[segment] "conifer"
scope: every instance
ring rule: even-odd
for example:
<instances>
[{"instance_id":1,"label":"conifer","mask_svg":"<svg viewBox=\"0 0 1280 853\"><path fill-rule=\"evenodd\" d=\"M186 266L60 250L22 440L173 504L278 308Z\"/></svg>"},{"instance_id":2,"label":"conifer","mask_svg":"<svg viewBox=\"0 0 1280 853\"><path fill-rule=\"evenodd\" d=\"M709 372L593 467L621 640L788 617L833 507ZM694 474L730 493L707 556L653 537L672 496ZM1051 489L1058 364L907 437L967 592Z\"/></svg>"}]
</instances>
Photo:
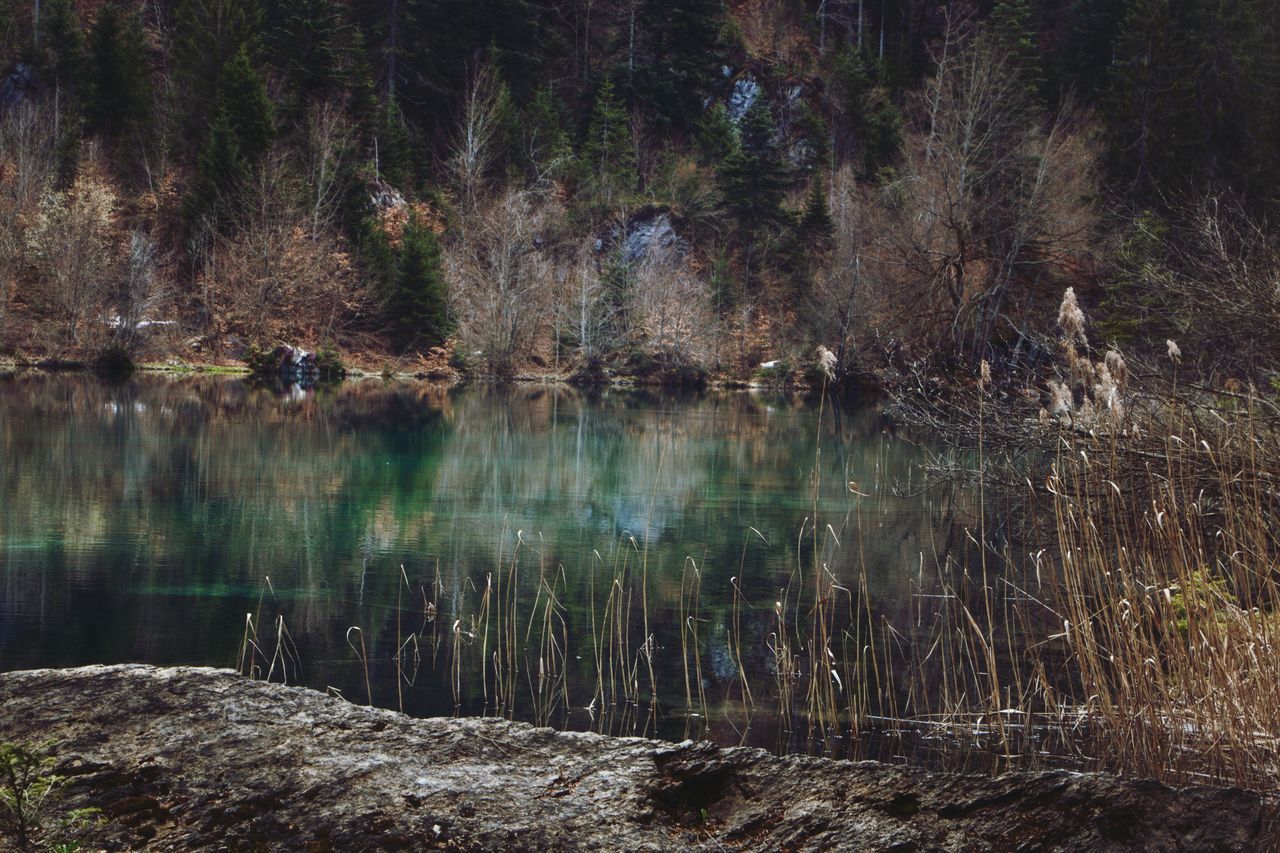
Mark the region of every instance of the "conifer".
<instances>
[{"instance_id":1,"label":"conifer","mask_svg":"<svg viewBox=\"0 0 1280 853\"><path fill-rule=\"evenodd\" d=\"M827 197L821 176L817 176L812 180L797 227L799 233L808 247L815 252L820 254L830 249L834 236L834 224L831 217Z\"/></svg>"},{"instance_id":2,"label":"conifer","mask_svg":"<svg viewBox=\"0 0 1280 853\"><path fill-rule=\"evenodd\" d=\"M1044 64L1039 50L1037 33L1027 0L997 0L989 20L989 33L1000 52L1007 57L1008 66L1028 92L1028 104L1041 102L1046 86Z\"/></svg>"},{"instance_id":3,"label":"conifer","mask_svg":"<svg viewBox=\"0 0 1280 853\"><path fill-rule=\"evenodd\" d=\"M742 240L748 242L765 233L775 231L786 222L787 216L781 205L791 181L789 171L783 162L775 140L776 128L769 101L762 92L742 118L739 128L739 144L724 161L717 175L724 206L736 223Z\"/></svg>"},{"instance_id":4,"label":"conifer","mask_svg":"<svg viewBox=\"0 0 1280 853\"><path fill-rule=\"evenodd\" d=\"M112 2L100 9L90 35L91 83L89 100L86 111L91 128L107 136L116 136L128 126L137 126L146 121L151 105L151 82L141 21L136 13L124 13Z\"/></svg>"},{"instance_id":5,"label":"conifer","mask_svg":"<svg viewBox=\"0 0 1280 853\"><path fill-rule=\"evenodd\" d=\"M242 49L224 67L219 84L219 110L227 119L234 134L239 152L250 163L255 162L270 146L275 134L274 109L262 78L254 68L246 51Z\"/></svg>"},{"instance_id":6,"label":"conifer","mask_svg":"<svg viewBox=\"0 0 1280 853\"><path fill-rule=\"evenodd\" d=\"M738 146L738 131L731 118L727 109L723 103L716 103L704 114L699 123L695 142L699 158L703 164L715 166L725 162Z\"/></svg>"},{"instance_id":7,"label":"conifer","mask_svg":"<svg viewBox=\"0 0 1280 853\"><path fill-rule=\"evenodd\" d=\"M185 129L193 138L200 138L200 131L217 116L218 91L224 65L241 52L252 58L257 56L261 43L263 13L259 0L180 0L174 14L172 57L173 90L183 110Z\"/></svg>"},{"instance_id":8,"label":"conifer","mask_svg":"<svg viewBox=\"0 0 1280 853\"><path fill-rule=\"evenodd\" d=\"M45 67L49 72L54 86L60 90L76 90L84 77L86 60L84 34L72 0L51 0L46 9L42 25L43 35L40 45L45 55Z\"/></svg>"},{"instance_id":9,"label":"conifer","mask_svg":"<svg viewBox=\"0 0 1280 853\"><path fill-rule=\"evenodd\" d=\"M605 204L610 205L634 189L636 184L635 155L628 113L611 80L606 77L601 86L594 103L586 139L582 147L582 165L587 172L588 180L597 198Z\"/></svg>"},{"instance_id":10,"label":"conifer","mask_svg":"<svg viewBox=\"0 0 1280 853\"><path fill-rule=\"evenodd\" d=\"M347 28L344 20L342 7L333 0L281 0L279 7L280 24L276 31L274 51L276 64L282 69L299 90L299 98L304 101L307 96L336 88L339 82L342 44Z\"/></svg>"},{"instance_id":11,"label":"conifer","mask_svg":"<svg viewBox=\"0 0 1280 853\"><path fill-rule=\"evenodd\" d=\"M398 261L388 297L388 313L400 345L424 348L442 344L451 330L448 312L447 295L439 245L433 232L416 217L412 215L403 235Z\"/></svg>"}]
</instances>

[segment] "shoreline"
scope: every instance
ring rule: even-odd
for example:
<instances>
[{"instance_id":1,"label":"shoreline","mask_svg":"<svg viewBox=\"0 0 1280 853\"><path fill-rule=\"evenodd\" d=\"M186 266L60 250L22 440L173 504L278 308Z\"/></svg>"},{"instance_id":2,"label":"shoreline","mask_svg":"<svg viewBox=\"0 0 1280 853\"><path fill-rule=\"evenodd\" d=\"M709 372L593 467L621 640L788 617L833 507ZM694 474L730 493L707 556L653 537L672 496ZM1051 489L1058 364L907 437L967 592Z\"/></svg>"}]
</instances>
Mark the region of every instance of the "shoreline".
<instances>
[{"instance_id":1,"label":"shoreline","mask_svg":"<svg viewBox=\"0 0 1280 853\"><path fill-rule=\"evenodd\" d=\"M228 670L129 664L0 673L0 741L55 744L65 808L100 807L105 822L87 831L84 840L98 848L151 850L230 849L735 849L1004 850L1256 849L1263 841L1263 809L1259 795L1238 789L1197 787L1173 789L1154 782L1063 771L1009 773L998 777L941 773L881 764L772 754L757 749L563 732L492 718L410 718L397 712L360 706L309 689L250 681Z\"/></svg>"},{"instance_id":2,"label":"shoreline","mask_svg":"<svg viewBox=\"0 0 1280 853\"><path fill-rule=\"evenodd\" d=\"M702 385L674 384L648 380L628 374L609 375L605 381L585 384L574 382L572 374L553 372L542 373L522 372L505 379L490 376L461 374L451 376L432 371L409 370L390 372L370 370L357 366L344 366L345 374L339 381L372 380L418 382L452 387L475 383L494 384L544 385L592 390L637 388L646 389L725 391L770 391L801 395L812 393L814 389L807 385L794 385L717 377L709 377ZM136 373L180 376L221 376L249 379L254 373L242 363L226 364L211 362L142 362L117 375ZM104 374L91 363L77 360L45 359L34 361L0 359L0 373L45 373ZM873 385L864 384L857 388L875 389Z\"/></svg>"}]
</instances>

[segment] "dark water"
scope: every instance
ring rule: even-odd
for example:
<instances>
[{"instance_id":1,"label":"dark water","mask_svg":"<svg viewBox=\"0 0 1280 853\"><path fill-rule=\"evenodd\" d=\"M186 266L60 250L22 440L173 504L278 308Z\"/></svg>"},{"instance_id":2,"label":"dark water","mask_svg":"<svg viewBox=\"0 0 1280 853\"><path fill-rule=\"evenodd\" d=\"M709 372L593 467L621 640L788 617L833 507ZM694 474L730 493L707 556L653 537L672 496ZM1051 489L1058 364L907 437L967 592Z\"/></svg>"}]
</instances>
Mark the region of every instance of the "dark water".
<instances>
[{"instance_id":1,"label":"dark water","mask_svg":"<svg viewBox=\"0 0 1280 853\"><path fill-rule=\"evenodd\" d=\"M835 406L801 401L735 392L684 398L615 391L592 397L566 388L463 389L361 382L312 393L281 394L226 378L168 379L146 376L111 385L86 376L0 376L0 669L132 661L235 666L242 657L247 614L254 614L260 652L247 655L261 673L420 714L496 712L556 724L681 736L692 720L715 736L739 740L745 725L738 659L762 696L776 672L777 600L798 601L808 567L821 563L845 591L841 613L906 614L922 564L953 548L971 495L916 490L927 448L892 433L874 403ZM803 653L810 603L791 614L796 645ZM698 632L694 686L686 691L690 628ZM278 616L293 642L279 642ZM700 601L691 611L695 567ZM614 688L602 689L611 660Z\"/></svg>"}]
</instances>

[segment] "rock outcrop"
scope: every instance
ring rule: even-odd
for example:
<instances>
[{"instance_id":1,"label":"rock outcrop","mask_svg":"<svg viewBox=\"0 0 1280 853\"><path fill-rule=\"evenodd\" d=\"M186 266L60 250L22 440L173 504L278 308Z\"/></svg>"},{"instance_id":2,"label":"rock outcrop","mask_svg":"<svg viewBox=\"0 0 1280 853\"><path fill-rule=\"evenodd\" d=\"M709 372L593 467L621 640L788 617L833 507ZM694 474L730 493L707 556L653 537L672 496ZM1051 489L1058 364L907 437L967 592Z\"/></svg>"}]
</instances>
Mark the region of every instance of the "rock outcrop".
<instances>
[{"instance_id":1,"label":"rock outcrop","mask_svg":"<svg viewBox=\"0 0 1280 853\"><path fill-rule=\"evenodd\" d=\"M945 775L887 765L771 755L759 750L558 732L494 719L419 719L351 704L310 690L248 681L229 671L128 665L0 674L0 741L55 742L69 807L96 804L108 819L93 842L109 849L185 850L202 849L335 850L432 849L983 850L1249 850L1258 846L1262 807L1253 793L1212 788L1171 789L1156 783L1065 772L1019 773L996 777Z\"/></svg>"}]
</instances>

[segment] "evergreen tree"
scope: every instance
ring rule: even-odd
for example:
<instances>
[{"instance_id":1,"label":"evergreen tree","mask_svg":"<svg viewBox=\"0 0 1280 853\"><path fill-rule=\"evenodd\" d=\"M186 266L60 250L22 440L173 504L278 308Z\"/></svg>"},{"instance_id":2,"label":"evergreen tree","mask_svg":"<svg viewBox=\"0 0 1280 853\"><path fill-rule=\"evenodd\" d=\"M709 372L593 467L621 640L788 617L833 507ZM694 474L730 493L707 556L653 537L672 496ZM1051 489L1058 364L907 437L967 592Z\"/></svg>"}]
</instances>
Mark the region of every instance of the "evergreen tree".
<instances>
[{"instance_id":1,"label":"evergreen tree","mask_svg":"<svg viewBox=\"0 0 1280 853\"><path fill-rule=\"evenodd\" d=\"M303 102L312 95L332 90L338 86L340 79L341 53L347 30L342 6L334 0L279 0L279 25L275 28L273 50L274 60L296 87L299 100Z\"/></svg>"},{"instance_id":2,"label":"evergreen tree","mask_svg":"<svg viewBox=\"0 0 1280 853\"><path fill-rule=\"evenodd\" d=\"M415 159L414 142L413 137L395 103L387 100L378 111L378 120L374 147L375 163L379 175L397 186L409 186L413 181L415 173L413 164Z\"/></svg>"},{"instance_id":3,"label":"evergreen tree","mask_svg":"<svg viewBox=\"0 0 1280 853\"><path fill-rule=\"evenodd\" d=\"M55 87L60 90L75 90L84 76L86 59L85 52L84 34L72 0L50 0L46 8L42 22L43 36L40 44L44 54L44 66L48 71Z\"/></svg>"},{"instance_id":4,"label":"evergreen tree","mask_svg":"<svg viewBox=\"0 0 1280 853\"><path fill-rule=\"evenodd\" d=\"M1190 180L1203 158L1196 129L1198 122L1195 106L1195 69L1190 45L1172 17L1169 0L1129 0L1116 49L1105 109L1110 131L1112 168L1140 198L1151 198Z\"/></svg>"},{"instance_id":5,"label":"evergreen tree","mask_svg":"<svg viewBox=\"0 0 1280 853\"><path fill-rule=\"evenodd\" d=\"M1116 45L1105 104L1114 173L1129 185L1139 201L1157 203L1187 189L1201 191L1227 187L1258 204L1273 196L1280 169L1275 142L1280 129L1280 51L1273 36L1273 12L1264 0L1185 0L1130 0Z\"/></svg>"},{"instance_id":6,"label":"evergreen tree","mask_svg":"<svg viewBox=\"0 0 1280 853\"><path fill-rule=\"evenodd\" d=\"M739 143L716 172L722 205L735 224L736 240L743 266L742 287L748 290L754 287L762 264L770 257L786 271L794 274L805 267L799 245L794 239L783 239L794 220L781 204L792 178L778 151L773 115L766 95L761 92L742 118L739 125Z\"/></svg>"},{"instance_id":7,"label":"evergreen tree","mask_svg":"<svg viewBox=\"0 0 1280 853\"><path fill-rule=\"evenodd\" d=\"M877 82L873 66L853 45L847 45L836 53L833 63L830 88L833 105L833 131L836 156L841 160L860 162L863 177L873 175L897 156L902 144L902 120L899 111L883 88Z\"/></svg>"},{"instance_id":8,"label":"evergreen tree","mask_svg":"<svg viewBox=\"0 0 1280 853\"><path fill-rule=\"evenodd\" d=\"M1246 197L1274 194L1280 129L1277 124L1280 95L1276 92L1280 79L1280 55L1271 26L1271 8L1261 0L1195 0L1182 7L1181 26L1196 55L1196 104L1203 138L1202 149L1206 158L1198 170L1209 187L1230 186Z\"/></svg>"},{"instance_id":9,"label":"evergreen tree","mask_svg":"<svg viewBox=\"0 0 1280 853\"><path fill-rule=\"evenodd\" d=\"M993 8L988 25L988 34L997 49L1006 56L1010 70L1017 76L1019 82L1028 89L1030 96L1027 101L1030 106L1041 101L1046 87L1044 65L1037 43L1037 32L1032 19L1031 9L1026 0L997 0Z\"/></svg>"},{"instance_id":10,"label":"evergreen tree","mask_svg":"<svg viewBox=\"0 0 1280 853\"><path fill-rule=\"evenodd\" d=\"M259 0L180 0L175 11L172 56L173 89L181 107L186 131L192 138L201 138L201 132L217 114L218 89L224 65L242 51L251 58L257 55L262 29L263 12Z\"/></svg>"},{"instance_id":11,"label":"evergreen tree","mask_svg":"<svg viewBox=\"0 0 1280 853\"><path fill-rule=\"evenodd\" d=\"M582 147L582 166L586 171L588 181L596 197L606 205L611 205L636 187L635 153L628 114L611 81L607 77L602 84L595 100L588 128L587 136Z\"/></svg>"},{"instance_id":12,"label":"evergreen tree","mask_svg":"<svg viewBox=\"0 0 1280 853\"><path fill-rule=\"evenodd\" d=\"M136 13L122 13L113 2L100 9L90 35L91 77L91 91L86 111L92 129L109 137L117 136L126 128L139 126L147 120L151 105L151 81L141 20Z\"/></svg>"},{"instance_id":13,"label":"evergreen tree","mask_svg":"<svg viewBox=\"0 0 1280 853\"><path fill-rule=\"evenodd\" d=\"M545 80L546 57L564 53L548 22L552 17L533 0L396 0L404 18L400 29L398 66L403 90L399 106L410 122L430 136L447 133L456 112L457 96L466 90L470 77L482 56L497 68L519 102L529 103Z\"/></svg>"},{"instance_id":14,"label":"evergreen tree","mask_svg":"<svg viewBox=\"0 0 1280 853\"><path fill-rule=\"evenodd\" d=\"M226 112L222 110L209 127L206 140L198 156L193 182L183 201L183 214L188 230L193 233L216 233L225 231L230 224L233 194L244 185L249 169L239 147L234 129Z\"/></svg>"},{"instance_id":15,"label":"evergreen tree","mask_svg":"<svg viewBox=\"0 0 1280 853\"><path fill-rule=\"evenodd\" d=\"M442 344L451 330L447 305L447 294L442 265L440 248L433 232L412 216L404 232L397 265L388 296L387 308L399 345L423 348Z\"/></svg>"},{"instance_id":16,"label":"evergreen tree","mask_svg":"<svg viewBox=\"0 0 1280 853\"><path fill-rule=\"evenodd\" d=\"M637 19L641 44L638 56L629 57L628 76L633 96L660 122L683 128L693 128L702 112L704 102L712 90L724 58L723 36L725 10L723 0L644 0Z\"/></svg>"},{"instance_id":17,"label":"evergreen tree","mask_svg":"<svg viewBox=\"0 0 1280 853\"><path fill-rule=\"evenodd\" d=\"M250 63L246 52L242 50L226 64L218 82L219 93L215 116L199 154L193 184L184 203L184 214L189 228L223 231L231 224L237 196L250 172L271 145L275 134L274 111L262 80Z\"/></svg>"},{"instance_id":18,"label":"evergreen tree","mask_svg":"<svg viewBox=\"0 0 1280 853\"><path fill-rule=\"evenodd\" d=\"M1125 11L1124 5L1113 0L1074 0L1070 9L1067 34L1060 44L1055 61L1057 81L1059 87L1073 90L1081 98L1089 100L1105 88L1114 56L1114 47Z\"/></svg>"},{"instance_id":19,"label":"evergreen tree","mask_svg":"<svg viewBox=\"0 0 1280 853\"><path fill-rule=\"evenodd\" d=\"M706 111L699 122L695 143L699 159L705 165L718 165L726 161L738 146L738 132L724 104L716 103Z\"/></svg>"},{"instance_id":20,"label":"evergreen tree","mask_svg":"<svg viewBox=\"0 0 1280 853\"><path fill-rule=\"evenodd\" d=\"M524 115L520 130L522 137L520 151L525 166L532 176L548 175L554 177L571 169L573 158L573 149L567 132L560 102L549 86L540 89Z\"/></svg>"},{"instance_id":21,"label":"evergreen tree","mask_svg":"<svg viewBox=\"0 0 1280 853\"><path fill-rule=\"evenodd\" d=\"M879 170L891 164L902 149L903 137L903 122L901 112L882 90L876 92L867 112L862 150L862 171L865 176L875 175Z\"/></svg>"},{"instance_id":22,"label":"evergreen tree","mask_svg":"<svg viewBox=\"0 0 1280 853\"><path fill-rule=\"evenodd\" d=\"M6 56L12 47L12 31L14 27L14 21L13 0L0 0L0 51Z\"/></svg>"},{"instance_id":23,"label":"evergreen tree","mask_svg":"<svg viewBox=\"0 0 1280 853\"><path fill-rule=\"evenodd\" d=\"M827 198L821 177L817 176L811 181L804 205L791 227L787 229L772 251L773 264L785 274L796 292L802 294L810 288L814 269L818 261L830 252L834 241L834 226L829 212Z\"/></svg>"},{"instance_id":24,"label":"evergreen tree","mask_svg":"<svg viewBox=\"0 0 1280 853\"><path fill-rule=\"evenodd\" d=\"M252 165L270 147L275 135L274 108L262 79L253 66L246 51L242 49L224 66L219 83L218 112L227 119L240 154Z\"/></svg>"},{"instance_id":25,"label":"evergreen tree","mask_svg":"<svg viewBox=\"0 0 1280 853\"><path fill-rule=\"evenodd\" d=\"M740 143L722 164L718 177L723 204L737 225L740 238L746 244L754 243L758 238L777 231L788 219L782 203L792 179L778 151L774 118L767 98L762 92L744 115L739 126Z\"/></svg>"},{"instance_id":26,"label":"evergreen tree","mask_svg":"<svg viewBox=\"0 0 1280 853\"><path fill-rule=\"evenodd\" d=\"M376 91L392 104L399 103L402 87L410 80L412 69L410 45L426 35L416 31L417 15L410 16L411 7L417 7L422 4L413 0L355 0L352 5L354 20L358 22L357 45L364 48ZM450 43L442 40L440 48L445 49Z\"/></svg>"},{"instance_id":27,"label":"evergreen tree","mask_svg":"<svg viewBox=\"0 0 1280 853\"><path fill-rule=\"evenodd\" d=\"M357 28L349 30L350 48L346 56L347 62L344 74L347 78L346 87L349 93L347 111L355 123L362 146L371 153L380 129L383 110L377 91L364 42L363 32Z\"/></svg>"},{"instance_id":28,"label":"evergreen tree","mask_svg":"<svg viewBox=\"0 0 1280 853\"><path fill-rule=\"evenodd\" d=\"M521 99L532 98L545 75L548 56L563 55L563 46L547 23L549 16L536 0L471 0L472 10L476 20L477 48L487 48L515 96Z\"/></svg>"},{"instance_id":29,"label":"evergreen tree","mask_svg":"<svg viewBox=\"0 0 1280 853\"><path fill-rule=\"evenodd\" d=\"M830 249L834 238L834 224L830 214L827 196L820 175L811 181L805 204L797 224L797 231L805 246L813 253L822 254Z\"/></svg>"}]
</instances>

